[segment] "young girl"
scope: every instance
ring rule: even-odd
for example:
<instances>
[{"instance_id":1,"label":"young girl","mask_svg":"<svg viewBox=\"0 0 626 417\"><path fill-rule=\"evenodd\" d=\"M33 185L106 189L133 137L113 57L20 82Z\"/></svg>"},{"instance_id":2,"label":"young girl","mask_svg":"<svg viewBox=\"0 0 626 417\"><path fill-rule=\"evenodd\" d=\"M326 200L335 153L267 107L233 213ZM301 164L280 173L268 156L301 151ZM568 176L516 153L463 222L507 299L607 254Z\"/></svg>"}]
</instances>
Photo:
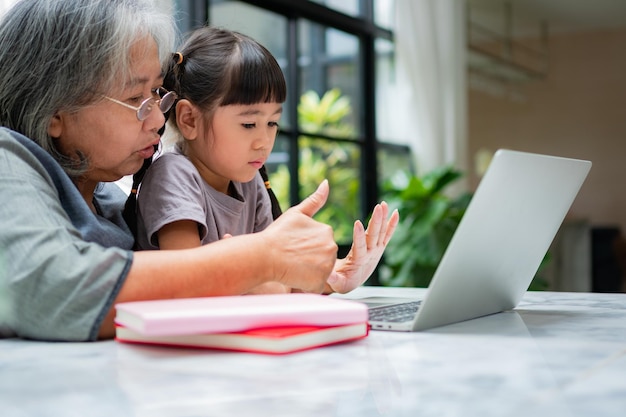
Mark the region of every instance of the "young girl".
<instances>
[{"instance_id":1,"label":"young girl","mask_svg":"<svg viewBox=\"0 0 626 417\"><path fill-rule=\"evenodd\" d=\"M286 83L278 63L266 48L244 34L218 28L204 27L192 33L179 52L175 53L164 81L164 88L177 93L179 100L171 112L166 135L177 137L173 150L157 158L147 172L138 195L138 244L141 249L178 249L196 247L231 236L260 232L273 222L271 198L259 172L271 152L279 127L282 105L286 98ZM339 291L346 292L361 284L372 273L397 225L399 215L395 211L389 219L387 205L383 203L375 208L367 235L360 221L355 222L353 249L346 259L338 260L325 292ZM270 283L258 288L254 292L292 291L286 287Z\"/></svg>"}]
</instances>

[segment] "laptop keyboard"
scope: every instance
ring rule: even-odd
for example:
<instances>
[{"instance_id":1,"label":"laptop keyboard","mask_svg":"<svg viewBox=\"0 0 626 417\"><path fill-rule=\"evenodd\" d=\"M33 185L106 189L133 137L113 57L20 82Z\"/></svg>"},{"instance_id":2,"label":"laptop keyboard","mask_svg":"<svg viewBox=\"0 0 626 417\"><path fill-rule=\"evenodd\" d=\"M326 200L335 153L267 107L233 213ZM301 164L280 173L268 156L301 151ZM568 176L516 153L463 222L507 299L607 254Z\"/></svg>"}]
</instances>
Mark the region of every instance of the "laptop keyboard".
<instances>
[{"instance_id":1,"label":"laptop keyboard","mask_svg":"<svg viewBox=\"0 0 626 417\"><path fill-rule=\"evenodd\" d=\"M412 321L421 303L421 300L398 304L375 307L370 307L368 311L369 313L369 321L398 322Z\"/></svg>"}]
</instances>

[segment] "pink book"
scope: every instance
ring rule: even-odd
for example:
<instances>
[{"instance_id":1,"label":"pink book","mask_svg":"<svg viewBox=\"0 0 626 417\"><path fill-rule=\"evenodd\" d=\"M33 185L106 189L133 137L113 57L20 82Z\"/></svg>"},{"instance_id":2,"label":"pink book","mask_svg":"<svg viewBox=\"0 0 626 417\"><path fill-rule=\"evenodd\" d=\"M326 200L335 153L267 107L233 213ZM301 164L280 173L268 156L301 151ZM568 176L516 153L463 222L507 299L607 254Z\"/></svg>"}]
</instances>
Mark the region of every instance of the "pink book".
<instances>
[{"instance_id":1,"label":"pink book","mask_svg":"<svg viewBox=\"0 0 626 417\"><path fill-rule=\"evenodd\" d=\"M159 336L168 336L207 333L236 332L258 328L292 326L334 326L368 322L368 313L366 305L358 302L314 294L292 293L282 294L211 297L128 302L116 304L116 324L126 327L144 335Z\"/></svg>"},{"instance_id":2,"label":"pink book","mask_svg":"<svg viewBox=\"0 0 626 417\"><path fill-rule=\"evenodd\" d=\"M171 336L151 336L143 335L121 326L116 326L116 341L123 343L144 344L171 347L198 348L226 350L273 354L283 354L297 352L314 348L362 339L368 335L369 326L366 322L328 327L310 326L304 326L255 329L239 332L181 335Z\"/></svg>"}]
</instances>

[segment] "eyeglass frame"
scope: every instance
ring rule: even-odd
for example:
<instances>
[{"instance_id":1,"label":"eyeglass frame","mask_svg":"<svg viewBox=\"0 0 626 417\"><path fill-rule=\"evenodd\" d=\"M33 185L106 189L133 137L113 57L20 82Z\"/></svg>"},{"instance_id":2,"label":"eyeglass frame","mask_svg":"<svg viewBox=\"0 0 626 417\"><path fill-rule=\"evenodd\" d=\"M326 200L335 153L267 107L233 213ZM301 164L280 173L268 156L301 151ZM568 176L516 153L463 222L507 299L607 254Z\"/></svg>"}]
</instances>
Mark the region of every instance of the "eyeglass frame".
<instances>
[{"instance_id":1,"label":"eyeglass frame","mask_svg":"<svg viewBox=\"0 0 626 417\"><path fill-rule=\"evenodd\" d=\"M113 102L121 105L130 109L135 110L137 119L142 122L148 118L154 108L155 103L163 114L169 111L176 101L178 97L176 93L172 91L169 91L162 87L160 87L152 91L161 98L149 97L141 102L140 106L136 107L124 102L105 95L103 95L104 98ZM163 108L164 99L171 97L171 104L166 101L167 107ZM141 115L142 111L146 114L142 117ZM161 96L161 92L165 92L166 93Z\"/></svg>"}]
</instances>

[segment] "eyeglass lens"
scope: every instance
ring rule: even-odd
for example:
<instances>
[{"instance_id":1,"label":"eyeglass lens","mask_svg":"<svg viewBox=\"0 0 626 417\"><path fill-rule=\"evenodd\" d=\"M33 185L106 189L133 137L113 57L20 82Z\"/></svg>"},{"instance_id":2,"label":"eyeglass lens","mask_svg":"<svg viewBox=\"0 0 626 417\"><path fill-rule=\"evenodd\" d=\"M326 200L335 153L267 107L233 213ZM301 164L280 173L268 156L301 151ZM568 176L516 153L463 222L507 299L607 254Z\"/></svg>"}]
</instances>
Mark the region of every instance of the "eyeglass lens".
<instances>
[{"instance_id":1,"label":"eyeglass lens","mask_svg":"<svg viewBox=\"0 0 626 417\"><path fill-rule=\"evenodd\" d=\"M162 113L167 112L171 107L175 101L177 96L174 92L167 92L163 89L159 89L156 93L160 96L161 92L166 92L165 94L163 97L159 98L159 108ZM150 114L157 99L149 98L143 102L137 112L137 116L140 121L145 120Z\"/></svg>"},{"instance_id":2,"label":"eyeglass lens","mask_svg":"<svg viewBox=\"0 0 626 417\"><path fill-rule=\"evenodd\" d=\"M171 108L175 101L177 97L176 93L172 92L168 92L160 99L160 103L159 105L161 112L165 113L166 112Z\"/></svg>"}]
</instances>

